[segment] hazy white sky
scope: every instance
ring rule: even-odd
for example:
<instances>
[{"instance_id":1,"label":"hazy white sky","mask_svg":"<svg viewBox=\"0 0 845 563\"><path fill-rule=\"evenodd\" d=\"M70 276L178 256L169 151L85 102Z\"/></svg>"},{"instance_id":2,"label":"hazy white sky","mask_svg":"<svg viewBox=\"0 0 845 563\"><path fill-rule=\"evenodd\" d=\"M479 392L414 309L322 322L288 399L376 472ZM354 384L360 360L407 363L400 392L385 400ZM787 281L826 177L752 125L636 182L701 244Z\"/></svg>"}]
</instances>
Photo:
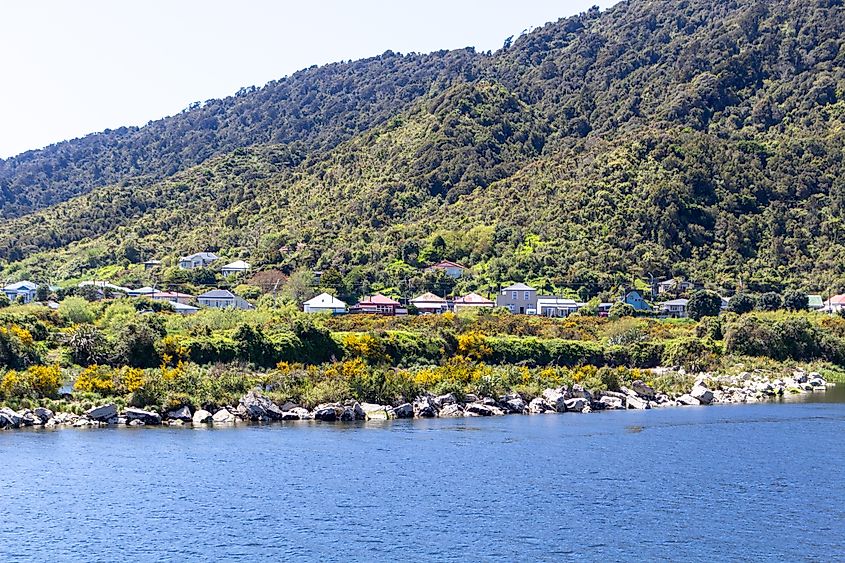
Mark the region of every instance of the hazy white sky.
<instances>
[{"instance_id":1,"label":"hazy white sky","mask_svg":"<svg viewBox=\"0 0 845 563\"><path fill-rule=\"evenodd\" d=\"M416 2L391 2L383 0L316 0L296 2L249 0L228 3L221 0L3 0L0 11L0 157L6 157L62 140L122 125L138 125L180 111L192 102L229 96L243 86L260 85L312 65L377 55L389 49L399 52L423 52L472 46L481 51L499 49L507 36L517 35L524 29L580 12L595 4L605 8L614 0L420 0Z\"/></svg>"}]
</instances>

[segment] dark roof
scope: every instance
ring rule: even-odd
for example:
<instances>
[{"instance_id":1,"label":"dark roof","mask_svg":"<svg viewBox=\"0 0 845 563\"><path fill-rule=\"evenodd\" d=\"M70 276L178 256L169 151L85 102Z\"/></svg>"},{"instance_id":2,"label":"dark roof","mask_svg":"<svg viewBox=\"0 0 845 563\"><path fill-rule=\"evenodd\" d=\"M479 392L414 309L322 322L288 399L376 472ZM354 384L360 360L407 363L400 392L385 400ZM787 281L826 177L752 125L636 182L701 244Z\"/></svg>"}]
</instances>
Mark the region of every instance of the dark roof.
<instances>
[{"instance_id":1,"label":"dark roof","mask_svg":"<svg viewBox=\"0 0 845 563\"><path fill-rule=\"evenodd\" d=\"M216 289L205 292L197 297L199 299L234 299L235 295L227 290L219 289Z\"/></svg>"}]
</instances>

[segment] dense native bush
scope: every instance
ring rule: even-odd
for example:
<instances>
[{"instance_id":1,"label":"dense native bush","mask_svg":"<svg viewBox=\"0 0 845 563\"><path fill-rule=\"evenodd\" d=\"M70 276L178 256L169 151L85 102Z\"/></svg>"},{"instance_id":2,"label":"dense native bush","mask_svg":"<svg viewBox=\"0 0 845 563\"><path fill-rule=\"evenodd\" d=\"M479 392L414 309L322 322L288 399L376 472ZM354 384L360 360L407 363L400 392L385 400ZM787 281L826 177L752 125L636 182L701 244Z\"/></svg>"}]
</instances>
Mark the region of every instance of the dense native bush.
<instances>
[{"instance_id":1,"label":"dense native bush","mask_svg":"<svg viewBox=\"0 0 845 563\"><path fill-rule=\"evenodd\" d=\"M0 326L0 367L6 367L20 369L40 362L42 358L41 349L36 343L31 332L25 328L13 324L6 326Z\"/></svg>"}]
</instances>

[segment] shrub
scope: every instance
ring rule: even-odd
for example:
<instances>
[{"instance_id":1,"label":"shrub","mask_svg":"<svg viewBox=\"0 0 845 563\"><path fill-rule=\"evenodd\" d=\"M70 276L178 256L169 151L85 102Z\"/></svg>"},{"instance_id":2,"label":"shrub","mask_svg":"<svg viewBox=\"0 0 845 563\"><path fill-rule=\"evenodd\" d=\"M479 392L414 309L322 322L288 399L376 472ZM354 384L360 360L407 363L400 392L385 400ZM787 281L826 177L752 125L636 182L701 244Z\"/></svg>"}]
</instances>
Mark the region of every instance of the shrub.
<instances>
[{"instance_id":1,"label":"shrub","mask_svg":"<svg viewBox=\"0 0 845 563\"><path fill-rule=\"evenodd\" d=\"M160 365L161 359L158 347L160 337L160 333L154 323L149 321L146 318L139 322L132 322L124 327L118 335L114 347L113 364L143 368L147 368Z\"/></svg>"},{"instance_id":2,"label":"shrub","mask_svg":"<svg viewBox=\"0 0 845 563\"><path fill-rule=\"evenodd\" d=\"M9 370L0 376L0 395L5 399L18 399L29 398L38 400L48 398L56 398L62 381L61 369L57 366L33 366L24 371Z\"/></svg>"},{"instance_id":3,"label":"shrub","mask_svg":"<svg viewBox=\"0 0 845 563\"><path fill-rule=\"evenodd\" d=\"M714 364L718 358L716 347L708 340L704 340L696 338L687 338L675 341L667 345L664 354L664 362L668 365L679 366L689 371L703 371L710 368Z\"/></svg>"},{"instance_id":4,"label":"shrub","mask_svg":"<svg viewBox=\"0 0 845 563\"><path fill-rule=\"evenodd\" d=\"M0 366L4 366L19 369L41 362L39 350L35 343L32 335L28 330L14 324L6 327L0 326Z\"/></svg>"},{"instance_id":5,"label":"shrub","mask_svg":"<svg viewBox=\"0 0 845 563\"><path fill-rule=\"evenodd\" d=\"M783 299L777 292L768 292L759 296L757 302L757 308L763 311L774 311L780 309L783 305Z\"/></svg>"},{"instance_id":6,"label":"shrub","mask_svg":"<svg viewBox=\"0 0 845 563\"><path fill-rule=\"evenodd\" d=\"M713 291L707 290L701 290L695 292L691 297L687 305L687 313L689 317L695 320L699 320L705 317L715 317L719 315L721 307L721 297Z\"/></svg>"},{"instance_id":7,"label":"shrub","mask_svg":"<svg viewBox=\"0 0 845 563\"><path fill-rule=\"evenodd\" d=\"M625 317L630 317L634 316L636 312L635 308L631 305L627 303L623 302L615 302L611 307L608 313L608 317L611 319L619 319Z\"/></svg>"},{"instance_id":8,"label":"shrub","mask_svg":"<svg viewBox=\"0 0 845 563\"><path fill-rule=\"evenodd\" d=\"M71 362L83 366L87 366L102 363L106 361L109 355L109 346L105 336L99 329L89 324L83 324L81 325L74 325L68 332L65 339L68 355Z\"/></svg>"},{"instance_id":9,"label":"shrub","mask_svg":"<svg viewBox=\"0 0 845 563\"><path fill-rule=\"evenodd\" d=\"M736 295L729 300L727 310L734 313L743 314L753 311L756 305L756 300L751 296L745 293L741 293Z\"/></svg>"},{"instance_id":10,"label":"shrub","mask_svg":"<svg viewBox=\"0 0 845 563\"><path fill-rule=\"evenodd\" d=\"M785 293L783 299L783 307L788 310L793 311L804 311L808 309L809 305L809 299L807 294L803 292L795 290L790 290Z\"/></svg>"},{"instance_id":11,"label":"shrub","mask_svg":"<svg viewBox=\"0 0 845 563\"><path fill-rule=\"evenodd\" d=\"M67 297L61 303L59 309L59 314L64 321L69 324L74 324L91 323L95 318L94 313L88 301L81 297Z\"/></svg>"}]
</instances>

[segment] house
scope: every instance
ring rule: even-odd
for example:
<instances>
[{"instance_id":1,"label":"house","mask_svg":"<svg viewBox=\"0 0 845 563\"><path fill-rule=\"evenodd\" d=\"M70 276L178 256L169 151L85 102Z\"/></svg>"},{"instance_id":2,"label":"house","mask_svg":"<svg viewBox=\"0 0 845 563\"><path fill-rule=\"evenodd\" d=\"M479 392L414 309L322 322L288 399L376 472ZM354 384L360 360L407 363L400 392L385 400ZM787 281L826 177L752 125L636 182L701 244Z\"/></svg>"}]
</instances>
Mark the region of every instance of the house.
<instances>
[{"instance_id":1,"label":"house","mask_svg":"<svg viewBox=\"0 0 845 563\"><path fill-rule=\"evenodd\" d=\"M31 303L35 298L38 286L38 285L29 281L21 281L6 286L3 288L3 292L9 300L9 301L14 302L19 299L24 303Z\"/></svg>"},{"instance_id":2,"label":"house","mask_svg":"<svg viewBox=\"0 0 845 563\"><path fill-rule=\"evenodd\" d=\"M208 266L210 264L219 258L214 254L209 252L200 252L188 256L180 257L178 264L181 269L189 270Z\"/></svg>"},{"instance_id":3,"label":"house","mask_svg":"<svg viewBox=\"0 0 845 563\"><path fill-rule=\"evenodd\" d=\"M101 293L106 294L106 289L110 294L118 293L128 295L130 291L130 289L126 287L120 286L104 281L97 280L93 281L87 280L89 281L83 281L78 284L78 287L95 287L101 290Z\"/></svg>"},{"instance_id":4,"label":"house","mask_svg":"<svg viewBox=\"0 0 845 563\"><path fill-rule=\"evenodd\" d=\"M341 314L346 313L348 304L327 293L323 293L304 302L304 312L309 313L322 313Z\"/></svg>"},{"instance_id":5,"label":"house","mask_svg":"<svg viewBox=\"0 0 845 563\"><path fill-rule=\"evenodd\" d=\"M719 298L721 299L720 310L721 311L723 312L728 310L730 299L731 298L722 296Z\"/></svg>"},{"instance_id":6,"label":"house","mask_svg":"<svg viewBox=\"0 0 845 563\"><path fill-rule=\"evenodd\" d=\"M143 266L145 271L150 270L151 270L160 266L161 265L161 261L157 260L149 260L142 263Z\"/></svg>"},{"instance_id":7,"label":"house","mask_svg":"<svg viewBox=\"0 0 845 563\"><path fill-rule=\"evenodd\" d=\"M127 291L127 295L130 297L148 297L152 296L152 294L156 293L156 289L146 286L148 287L144 287Z\"/></svg>"},{"instance_id":8,"label":"house","mask_svg":"<svg viewBox=\"0 0 845 563\"><path fill-rule=\"evenodd\" d=\"M818 311L824 308L824 303L823 299L821 295L814 294L812 295L808 295L808 309L811 311Z\"/></svg>"},{"instance_id":9,"label":"house","mask_svg":"<svg viewBox=\"0 0 845 563\"><path fill-rule=\"evenodd\" d=\"M453 304L453 309L456 313L465 309L488 308L492 308L495 306L495 302L489 299L484 298L476 293L470 293L464 296L454 299Z\"/></svg>"},{"instance_id":10,"label":"house","mask_svg":"<svg viewBox=\"0 0 845 563\"><path fill-rule=\"evenodd\" d=\"M685 318L687 315L687 307L689 300L687 299L675 299L660 303L659 308L660 312L670 317L677 318Z\"/></svg>"},{"instance_id":11,"label":"house","mask_svg":"<svg viewBox=\"0 0 845 563\"><path fill-rule=\"evenodd\" d=\"M536 311L537 299L537 290L523 283L516 283L501 290L496 300L497 307L507 307L512 313L523 314L531 314Z\"/></svg>"},{"instance_id":12,"label":"house","mask_svg":"<svg viewBox=\"0 0 845 563\"><path fill-rule=\"evenodd\" d=\"M651 306L642 296L637 290L633 290L626 293L624 297L624 302L632 306L635 310L640 311L651 311Z\"/></svg>"},{"instance_id":13,"label":"house","mask_svg":"<svg viewBox=\"0 0 845 563\"><path fill-rule=\"evenodd\" d=\"M198 307L193 306L181 303L182 302L171 302L174 312L183 315L188 315L193 314L199 311Z\"/></svg>"},{"instance_id":14,"label":"house","mask_svg":"<svg viewBox=\"0 0 845 563\"><path fill-rule=\"evenodd\" d=\"M824 310L833 313L837 313L845 310L845 294L842 294L829 297L825 304Z\"/></svg>"},{"instance_id":15,"label":"house","mask_svg":"<svg viewBox=\"0 0 845 563\"><path fill-rule=\"evenodd\" d=\"M152 300L169 302L174 303L188 304L190 301L194 299L194 296L189 294L177 292L155 292L148 295Z\"/></svg>"},{"instance_id":16,"label":"house","mask_svg":"<svg viewBox=\"0 0 845 563\"><path fill-rule=\"evenodd\" d=\"M354 306L350 310L351 313L376 314L390 316L407 314L407 309L403 307L400 303L381 294L377 294L372 296L368 296L362 299Z\"/></svg>"},{"instance_id":17,"label":"house","mask_svg":"<svg viewBox=\"0 0 845 563\"><path fill-rule=\"evenodd\" d=\"M412 298L411 302L421 314L439 314L448 311L448 304L446 300L430 292L427 292L413 299Z\"/></svg>"},{"instance_id":18,"label":"house","mask_svg":"<svg viewBox=\"0 0 845 563\"><path fill-rule=\"evenodd\" d=\"M222 267L221 272L224 277L228 277L232 275L236 275L241 274L248 272L251 267L249 263L241 260L238 260Z\"/></svg>"},{"instance_id":19,"label":"house","mask_svg":"<svg viewBox=\"0 0 845 563\"><path fill-rule=\"evenodd\" d=\"M687 281L673 278L668 280L663 281L656 284L657 288L657 293L661 294L669 292L678 293L682 293L693 290L695 287L694 283Z\"/></svg>"},{"instance_id":20,"label":"house","mask_svg":"<svg viewBox=\"0 0 845 563\"><path fill-rule=\"evenodd\" d=\"M541 316L552 317L566 317L577 311L580 308L578 303L571 299L567 299L554 296L542 296L537 298L536 314Z\"/></svg>"},{"instance_id":21,"label":"house","mask_svg":"<svg viewBox=\"0 0 845 563\"><path fill-rule=\"evenodd\" d=\"M449 276L453 278L460 278L468 268L458 263L446 260L443 260L428 267L427 270L431 271L442 270Z\"/></svg>"},{"instance_id":22,"label":"house","mask_svg":"<svg viewBox=\"0 0 845 563\"><path fill-rule=\"evenodd\" d=\"M219 289L214 289L197 296L197 300L201 306L213 308L218 308L222 309L233 308L245 310L254 309L254 306L227 290Z\"/></svg>"},{"instance_id":23,"label":"house","mask_svg":"<svg viewBox=\"0 0 845 563\"><path fill-rule=\"evenodd\" d=\"M598 304L597 309L598 316L603 317L607 317L614 303L610 302L602 302Z\"/></svg>"}]
</instances>

